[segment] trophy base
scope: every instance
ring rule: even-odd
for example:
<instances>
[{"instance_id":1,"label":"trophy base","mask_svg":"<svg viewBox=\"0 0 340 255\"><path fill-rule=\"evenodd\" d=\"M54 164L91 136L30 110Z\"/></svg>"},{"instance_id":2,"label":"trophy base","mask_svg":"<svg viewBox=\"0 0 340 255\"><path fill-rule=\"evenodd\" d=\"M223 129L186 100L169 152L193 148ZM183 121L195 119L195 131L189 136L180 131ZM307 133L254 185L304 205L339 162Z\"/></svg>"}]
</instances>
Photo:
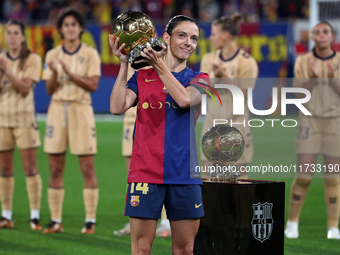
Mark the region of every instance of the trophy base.
<instances>
[{"instance_id":1,"label":"trophy base","mask_svg":"<svg viewBox=\"0 0 340 255\"><path fill-rule=\"evenodd\" d=\"M144 59L145 58L141 56L141 52L147 47L147 44L143 45L138 45L128 54L127 55L128 62L130 63L132 68L137 69L139 69L149 65L149 64L145 62L136 64L134 63L140 60ZM161 51L162 47L161 48L162 43L159 39L155 38L150 38L148 43L149 43L152 48L156 51Z\"/></svg>"},{"instance_id":2,"label":"trophy base","mask_svg":"<svg viewBox=\"0 0 340 255\"><path fill-rule=\"evenodd\" d=\"M210 171L208 168L208 172L211 178L210 181L214 182L231 183L237 183L239 178L241 177L241 173L240 168L232 164L221 166L215 162L212 167Z\"/></svg>"},{"instance_id":3,"label":"trophy base","mask_svg":"<svg viewBox=\"0 0 340 255\"><path fill-rule=\"evenodd\" d=\"M202 189L202 193L205 216L201 218L200 225L195 241L194 250L193 255L222 255L226 254L231 255L284 255L285 186L284 182L249 180L242 180L236 184L226 183L203 182Z\"/></svg>"}]
</instances>

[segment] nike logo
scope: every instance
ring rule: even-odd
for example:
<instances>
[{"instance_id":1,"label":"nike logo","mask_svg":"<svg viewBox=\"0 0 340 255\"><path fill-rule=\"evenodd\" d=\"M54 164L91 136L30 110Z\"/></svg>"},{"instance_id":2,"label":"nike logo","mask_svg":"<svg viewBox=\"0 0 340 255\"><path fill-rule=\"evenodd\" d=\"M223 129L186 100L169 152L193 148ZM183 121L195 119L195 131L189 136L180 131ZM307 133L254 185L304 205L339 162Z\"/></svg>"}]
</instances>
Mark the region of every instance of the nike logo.
<instances>
[{"instance_id":1,"label":"nike logo","mask_svg":"<svg viewBox=\"0 0 340 255\"><path fill-rule=\"evenodd\" d=\"M195 204L195 208L199 208L202 204L201 202L200 204L196 205L198 204Z\"/></svg>"},{"instance_id":2,"label":"nike logo","mask_svg":"<svg viewBox=\"0 0 340 255\"><path fill-rule=\"evenodd\" d=\"M153 79L151 80L145 79L145 82L148 82L157 81L157 79Z\"/></svg>"}]
</instances>

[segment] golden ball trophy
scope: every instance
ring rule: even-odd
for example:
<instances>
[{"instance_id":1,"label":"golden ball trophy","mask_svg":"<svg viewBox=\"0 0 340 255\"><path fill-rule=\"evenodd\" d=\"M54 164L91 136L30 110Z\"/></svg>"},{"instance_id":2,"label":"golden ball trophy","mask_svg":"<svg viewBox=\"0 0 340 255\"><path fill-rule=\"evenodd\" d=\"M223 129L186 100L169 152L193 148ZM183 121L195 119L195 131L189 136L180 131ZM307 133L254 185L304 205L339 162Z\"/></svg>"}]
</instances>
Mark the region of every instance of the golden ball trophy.
<instances>
[{"instance_id":1,"label":"golden ball trophy","mask_svg":"<svg viewBox=\"0 0 340 255\"><path fill-rule=\"evenodd\" d=\"M225 125L217 125L211 128L203 135L201 143L202 151L205 156L212 164L212 166L208 166L208 170L207 171L212 178L211 181L220 182L230 182L235 183L241 175L241 173L238 167L233 164L243 155L245 145L243 137L239 130L233 127L223 124Z\"/></svg>"},{"instance_id":2,"label":"golden ball trophy","mask_svg":"<svg viewBox=\"0 0 340 255\"><path fill-rule=\"evenodd\" d=\"M123 53L128 55L127 56L128 61L134 69L138 69L148 65L147 63L142 63L136 64L135 62L143 59L141 53L145 47L149 44L155 51L160 51L161 49L162 42L155 37L155 28L153 23L149 16L141 12L137 11L129 11L119 15L112 24L111 33L120 38L120 46L124 43L126 44L123 50Z\"/></svg>"}]
</instances>

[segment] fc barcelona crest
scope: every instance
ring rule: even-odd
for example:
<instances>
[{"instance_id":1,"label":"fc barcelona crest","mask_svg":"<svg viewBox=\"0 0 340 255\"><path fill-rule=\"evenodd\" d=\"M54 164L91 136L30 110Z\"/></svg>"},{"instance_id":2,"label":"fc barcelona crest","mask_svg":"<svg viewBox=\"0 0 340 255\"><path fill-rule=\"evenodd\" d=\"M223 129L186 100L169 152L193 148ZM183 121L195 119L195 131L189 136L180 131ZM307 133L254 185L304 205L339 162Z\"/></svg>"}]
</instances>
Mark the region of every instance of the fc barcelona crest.
<instances>
[{"instance_id":1,"label":"fc barcelona crest","mask_svg":"<svg viewBox=\"0 0 340 255\"><path fill-rule=\"evenodd\" d=\"M272 233L274 220L273 222L272 213L273 203L269 203L265 202L264 204L259 203L255 204L252 205L253 209L253 216L251 224L252 224L252 232L255 239L262 242L262 243L270 237Z\"/></svg>"},{"instance_id":2,"label":"fc barcelona crest","mask_svg":"<svg viewBox=\"0 0 340 255\"><path fill-rule=\"evenodd\" d=\"M140 202L139 197L141 196L131 196L131 198L130 202L131 206L136 207L134 206L138 206Z\"/></svg>"}]
</instances>

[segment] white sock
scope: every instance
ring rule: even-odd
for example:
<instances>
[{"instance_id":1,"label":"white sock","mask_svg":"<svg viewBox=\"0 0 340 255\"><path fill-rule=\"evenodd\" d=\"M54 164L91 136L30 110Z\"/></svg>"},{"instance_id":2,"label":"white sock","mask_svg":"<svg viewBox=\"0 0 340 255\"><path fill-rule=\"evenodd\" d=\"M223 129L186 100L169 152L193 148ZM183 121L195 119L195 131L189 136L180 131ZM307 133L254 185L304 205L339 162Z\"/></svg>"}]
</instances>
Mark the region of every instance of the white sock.
<instances>
[{"instance_id":1,"label":"white sock","mask_svg":"<svg viewBox=\"0 0 340 255\"><path fill-rule=\"evenodd\" d=\"M35 218L39 220L40 218L40 210L38 209L34 209L30 210L30 218L31 220L35 219Z\"/></svg>"},{"instance_id":2,"label":"white sock","mask_svg":"<svg viewBox=\"0 0 340 255\"><path fill-rule=\"evenodd\" d=\"M299 222L291 221L288 220L287 223L287 227L288 225L293 227L298 228L298 226Z\"/></svg>"},{"instance_id":3,"label":"white sock","mask_svg":"<svg viewBox=\"0 0 340 255\"><path fill-rule=\"evenodd\" d=\"M96 219L85 219L85 223L89 222L96 223Z\"/></svg>"},{"instance_id":4,"label":"white sock","mask_svg":"<svg viewBox=\"0 0 340 255\"><path fill-rule=\"evenodd\" d=\"M168 219L161 219L160 225L161 225L165 227L170 228L170 223Z\"/></svg>"},{"instance_id":5,"label":"white sock","mask_svg":"<svg viewBox=\"0 0 340 255\"><path fill-rule=\"evenodd\" d=\"M57 222L57 223L61 224L62 221L59 219L52 219L53 222Z\"/></svg>"},{"instance_id":6,"label":"white sock","mask_svg":"<svg viewBox=\"0 0 340 255\"><path fill-rule=\"evenodd\" d=\"M12 210L2 210L2 217L3 217L9 220L12 220Z\"/></svg>"}]
</instances>

